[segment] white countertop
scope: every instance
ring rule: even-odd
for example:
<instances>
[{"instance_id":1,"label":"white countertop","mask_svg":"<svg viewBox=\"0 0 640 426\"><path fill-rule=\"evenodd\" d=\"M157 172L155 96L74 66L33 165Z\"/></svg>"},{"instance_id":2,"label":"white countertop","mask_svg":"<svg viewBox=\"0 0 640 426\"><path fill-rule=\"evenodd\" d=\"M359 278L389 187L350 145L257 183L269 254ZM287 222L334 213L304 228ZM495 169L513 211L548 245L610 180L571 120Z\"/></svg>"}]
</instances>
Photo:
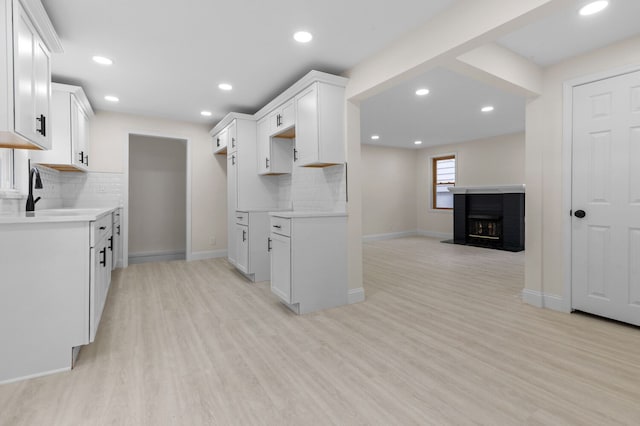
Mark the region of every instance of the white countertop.
<instances>
[{"instance_id":1,"label":"white countertop","mask_svg":"<svg viewBox=\"0 0 640 426\"><path fill-rule=\"evenodd\" d=\"M273 212L269 212L269 216L274 216L286 218L294 218L317 217L346 217L348 213L344 212L338 212L316 211L289 211Z\"/></svg>"},{"instance_id":2,"label":"white countertop","mask_svg":"<svg viewBox=\"0 0 640 426\"><path fill-rule=\"evenodd\" d=\"M0 224L33 223L71 222L84 221L94 221L106 215L111 213L120 207L109 207L107 208L77 208L45 209L39 210L36 208L36 212L0 213Z\"/></svg>"}]
</instances>

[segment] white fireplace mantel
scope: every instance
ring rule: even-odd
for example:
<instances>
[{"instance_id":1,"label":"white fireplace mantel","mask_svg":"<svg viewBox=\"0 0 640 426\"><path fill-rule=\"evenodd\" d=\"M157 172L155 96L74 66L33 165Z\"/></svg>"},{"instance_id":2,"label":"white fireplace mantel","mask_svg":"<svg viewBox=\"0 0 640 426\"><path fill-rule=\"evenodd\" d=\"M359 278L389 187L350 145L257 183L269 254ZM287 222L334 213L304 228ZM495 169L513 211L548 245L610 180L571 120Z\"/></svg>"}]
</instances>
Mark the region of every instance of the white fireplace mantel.
<instances>
[{"instance_id":1,"label":"white fireplace mantel","mask_svg":"<svg viewBox=\"0 0 640 426\"><path fill-rule=\"evenodd\" d=\"M512 193L525 193L525 184L519 185L505 185L483 186L470 186L464 187L460 186L454 187L448 187L449 191L454 194L489 194Z\"/></svg>"}]
</instances>

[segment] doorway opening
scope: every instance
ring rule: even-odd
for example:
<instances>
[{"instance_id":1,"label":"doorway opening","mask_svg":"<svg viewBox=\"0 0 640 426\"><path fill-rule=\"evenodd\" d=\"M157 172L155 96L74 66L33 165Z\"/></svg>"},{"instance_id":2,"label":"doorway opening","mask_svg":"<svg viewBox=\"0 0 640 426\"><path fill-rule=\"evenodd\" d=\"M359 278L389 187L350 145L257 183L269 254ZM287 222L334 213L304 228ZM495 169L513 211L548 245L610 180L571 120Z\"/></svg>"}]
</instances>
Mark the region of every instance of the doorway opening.
<instances>
[{"instance_id":1,"label":"doorway opening","mask_svg":"<svg viewBox=\"0 0 640 426\"><path fill-rule=\"evenodd\" d=\"M125 197L125 220L124 257L126 264L190 259L190 215L189 142L186 138L180 138L145 134L129 133L126 152L125 185L127 193Z\"/></svg>"}]
</instances>

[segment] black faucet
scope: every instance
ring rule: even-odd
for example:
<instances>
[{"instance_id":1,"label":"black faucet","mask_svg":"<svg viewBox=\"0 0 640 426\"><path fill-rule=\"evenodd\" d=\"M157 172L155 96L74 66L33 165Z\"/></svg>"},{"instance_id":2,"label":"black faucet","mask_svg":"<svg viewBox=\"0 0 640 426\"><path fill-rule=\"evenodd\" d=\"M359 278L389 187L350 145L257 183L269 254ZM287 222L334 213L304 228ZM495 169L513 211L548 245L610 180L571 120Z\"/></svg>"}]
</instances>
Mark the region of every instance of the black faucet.
<instances>
[{"instance_id":1,"label":"black faucet","mask_svg":"<svg viewBox=\"0 0 640 426\"><path fill-rule=\"evenodd\" d=\"M35 189L42 189L43 187L42 182L39 171L36 167L31 168L31 162L29 159L29 191L27 200L26 205L26 212L33 212L35 209L35 205L42 197L37 197L34 201L33 194L33 178L35 174Z\"/></svg>"}]
</instances>

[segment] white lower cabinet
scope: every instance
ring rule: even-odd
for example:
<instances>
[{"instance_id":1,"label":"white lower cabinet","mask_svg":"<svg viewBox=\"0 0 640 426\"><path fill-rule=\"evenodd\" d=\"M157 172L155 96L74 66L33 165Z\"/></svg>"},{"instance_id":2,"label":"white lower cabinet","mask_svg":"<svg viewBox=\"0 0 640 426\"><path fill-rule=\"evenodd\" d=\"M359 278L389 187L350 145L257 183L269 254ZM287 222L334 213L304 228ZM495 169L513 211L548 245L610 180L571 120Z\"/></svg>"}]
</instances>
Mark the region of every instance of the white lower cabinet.
<instances>
[{"instance_id":1,"label":"white lower cabinet","mask_svg":"<svg viewBox=\"0 0 640 426\"><path fill-rule=\"evenodd\" d=\"M347 254L346 245L346 213L291 213L271 213L269 244L271 255L271 291L294 312L301 314L348 304Z\"/></svg>"},{"instance_id":2,"label":"white lower cabinet","mask_svg":"<svg viewBox=\"0 0 640 426\"><path fill-rule=\"evenodd\" d=\"M275 294L282 300L291 304L291 241L290 237L272 233L269 241L271 256L271 291Z\"/></svg>"},{"instance_id":3,"label":"white lower cabinet","mask_svg":"<svg viewBox=\"0 0 640 426\"><path fill-rule=\"evenodd\" d=\"M249 240L248 236L249 232L249 227L246 225L242 225L236 224L235 230L236 240L236 267L240 270L246 274L249 274Z\"/></svg>"},{"instance_id":4,"label":"white lower cabinet","mask_svg":"<svg viewBox=\"0 0 640 426\"><path fill-rule=\"evenodd\" d=\"M112 216L110 212L94 220L88 220L0 223L0 257L2 265L2 277L0 285L0 384L17 380L71 369L73 349L94 341L104 308L110 286L111 274L111 258Z\"/></svg>"},{"instance_id":5,"label":"white lower cabinet","mask_svg":"<svg viewBox=\"0 0 640 426\"><path fill-rule=\"evenodd\" d=\"M269 221L268 211L236 211L234 217L235 221L232 241L229 245L230 251L228 255L229 260L233 259L234 266L243 273L251 280L255 282L268 280L270 276L269 256L268 247Z\"/></svg>"}]
</instances>

